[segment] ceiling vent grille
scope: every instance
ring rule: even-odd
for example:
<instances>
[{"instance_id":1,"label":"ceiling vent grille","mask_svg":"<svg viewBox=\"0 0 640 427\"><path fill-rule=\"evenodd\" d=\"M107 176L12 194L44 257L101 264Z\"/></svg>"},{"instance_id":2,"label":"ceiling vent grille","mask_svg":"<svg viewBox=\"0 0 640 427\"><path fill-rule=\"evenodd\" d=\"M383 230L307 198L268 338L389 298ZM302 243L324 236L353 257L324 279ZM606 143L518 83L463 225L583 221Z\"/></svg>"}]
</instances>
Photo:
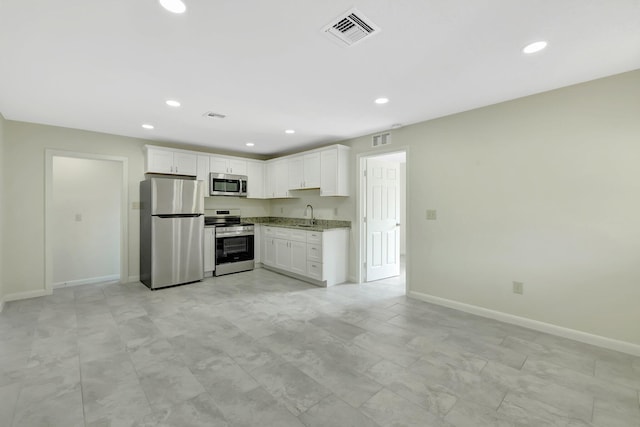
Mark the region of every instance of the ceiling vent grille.
<instances>
[{"instance_id":1,"label":"ceiling vent grille","mask_svg":"<svg viewBox=\"0 0 640 427\"><path fill-rule=\"evenodd\" d=\"M360 12L354 8L337 18L323 29L323 32L330 35L332 39L337 40L342 44L347 46L351 46L360 42L367 38L379 33L381 29L369 20Z\"/></svg>"},{"instance_id":2,"label":"ceiling vent grille","mask_svg":"<svg viewBox=\"0 0 640 427\"><path fill-rule=\"evenodd\" d=\"M223 119L227 116L226 115L212 112L207 112L202 115L205 117L216 119Z\"/></svg>"},{"instance_id":3,"label":"ceiling vent grille","mask_svg":"<svg viewBox=\"0 0 640 427\"><path fill-rule=\"evenodd\" d=\"M381 133L383 134L374 135L372 138L372 147L377 147L379 146L391 144L391 134L389 133Z\"/></svg>"}]
</instances>

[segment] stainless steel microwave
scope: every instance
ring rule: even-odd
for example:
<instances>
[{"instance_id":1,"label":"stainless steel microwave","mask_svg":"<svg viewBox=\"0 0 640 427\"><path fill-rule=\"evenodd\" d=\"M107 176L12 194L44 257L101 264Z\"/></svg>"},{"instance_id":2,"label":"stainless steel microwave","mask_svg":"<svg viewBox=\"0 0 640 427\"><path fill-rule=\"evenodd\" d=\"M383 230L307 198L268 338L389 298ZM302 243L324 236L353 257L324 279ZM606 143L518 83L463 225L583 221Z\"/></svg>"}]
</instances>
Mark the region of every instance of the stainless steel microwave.
<instances>
[{"instance_id":1,"label":"stainless steel microwave","mask_svg":"<svg viewBox=\"0 0 640 427\"><path fill-rule=\"evenodd\" d=\"M210 173L209 186L211 196L226 196L247 197L247 176L243 175L238 175L219 173Z\"/></svg>"}]
</instances>

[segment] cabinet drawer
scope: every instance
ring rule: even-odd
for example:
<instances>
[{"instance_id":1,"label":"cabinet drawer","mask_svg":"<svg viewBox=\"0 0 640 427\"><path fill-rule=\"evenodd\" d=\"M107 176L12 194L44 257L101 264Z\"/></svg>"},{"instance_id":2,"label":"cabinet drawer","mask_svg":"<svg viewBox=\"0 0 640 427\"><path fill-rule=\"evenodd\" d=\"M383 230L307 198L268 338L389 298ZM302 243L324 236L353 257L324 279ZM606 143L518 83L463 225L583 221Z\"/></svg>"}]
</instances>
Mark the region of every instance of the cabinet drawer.
<instances>
[{"instance_id":1,"label":"cabinet drawer","mask_svg":"<svg viewBox=\"0 0 640 427\"><path fill-rule=\"evenodd\" d=\"M291 229L289 231L289 236L290 240L300 242L306 243L307 241L307 231L303 230L299 230Z\"/></svg>"},{"instance_id":2,"label":"cabinet drawer","mask_svg":"<svg viewBox=\"0 0 640 427\"><path fill-rule=\"evenodd\" d=\"M285 228L274 227L274 237L287 240L290 240L290 230Z\"/></svg>"},{"instance_id":3,"label":"cabinet drawer","mask_svg":"<svg viewBox=\"0 0 640 427\"><path fill-rule=\"evenodd\" d=\"M322 242L322 232L312 231L308 231L307 234L307 243L314 243L321 244Z\"/></svg>"},{"instance_id":4,"label":"cabinet drawer","mask_svg":"<svg viewBox=\"0 0 640 427\"><path fill-rule=\"evenodd\" d=\"M275 235L275 228L268 226L264 226L263 229L264 236L270 237L274 237Z\"/></svg>"},{"instance_id":5,"label":"cabinet drawer","mask_svg":"<svg viewBox=\"0 0 640 427\"><path fill-rule=\"evenodd\" d=\"M308 261L307 264L307 276L317 280L322 280L322 263L312 261Z\"/></svg>"},{"instance_id":6,"label":"cabinet drawer","mask_svg":"<svg viewBox=\"0 0 640 427\"><path fill-rule=\"evenodd\" d=\"M307 260L310 261L318 262L322 262L322 247L321 245L308 243L307 246Z\"/></svg>"}]
</instances>

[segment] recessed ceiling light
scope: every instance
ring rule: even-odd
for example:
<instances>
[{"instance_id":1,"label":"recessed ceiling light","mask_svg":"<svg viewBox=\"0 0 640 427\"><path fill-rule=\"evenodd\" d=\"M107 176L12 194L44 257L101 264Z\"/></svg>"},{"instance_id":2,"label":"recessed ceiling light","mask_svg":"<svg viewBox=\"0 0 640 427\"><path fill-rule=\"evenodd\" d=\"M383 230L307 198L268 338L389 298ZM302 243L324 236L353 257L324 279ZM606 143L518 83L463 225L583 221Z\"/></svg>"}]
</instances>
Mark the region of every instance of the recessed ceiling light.
<instances>
[{"instance_id":1,"label":"recessed ceiling light","mask_svg":"<svg viewBox=\"0 0 640 427\"><path fill-rule=\"evenodd\" d=\"M523 53L528 54L532 54L540 51L546 48L547 46L547 42L545 41L538 41L529 44L522 49Z\"/></svg>"},{"instance_id":2,"label":"recessed ceiling light","mask_svg":"<svg viewBox=\"0 0 640 427\"><path fill-rule=\"evenodd\" d=\"M180 14L185 12L186 8L185 4L180 0L158 0L162 7L163 7L167 10L173 13Z\"/></svg>"},{"instance_id":3,"label":"recessed ceiling light","mask_svg":"<svg viewBox=\"0 0 640 427\"><path fill-rule=\"evenodd\" d=\"M285 133L290 134L294 134L295 132L296 131L292 129L289 129L285 130Z\"/></svg>"},{"instance_id":4,"label":"recessed ceiling light","mask_svg":"<svg viewBox=\"0 0 640 427\"><path fill-rule=\"evenodd\" d=\"M251 142L247 142L245 145L249 147L253 147L255 144Z\"/></svg>"},{"instance_id":5,"label":"recessed ceiling light","mask_svg":"<svg viewBox=\"0 0 640 427\"><path fill-rule=\"evenodd\" d=\"M166 104L169 106L174 107L180 107L181 105L182 104L178 101L174 100L169 99L171 100L166 100Z\"/></svg>"},{"instance_id":6,"label":"recessed ceiling light","mask_svg":"<svg viewBox=\"0 0 640 427\"><path fill-rule=\"evenodd\" d=\"M144 124L141 126L145 129L149 129L148 130L154 129L154 126L150 124Z\"/></svg>"},{"instance_id":7,"label":"recessed ceiling light","mask_svg":"<svg viewBox=\"0 0 640 427\"><path fill-rule=\"evenodd\" d=\"M389 99L384 97L380 97L382 98L377 98L374 102L377 104L385 104L389 102Z\"/></svg>"}]
</instances>

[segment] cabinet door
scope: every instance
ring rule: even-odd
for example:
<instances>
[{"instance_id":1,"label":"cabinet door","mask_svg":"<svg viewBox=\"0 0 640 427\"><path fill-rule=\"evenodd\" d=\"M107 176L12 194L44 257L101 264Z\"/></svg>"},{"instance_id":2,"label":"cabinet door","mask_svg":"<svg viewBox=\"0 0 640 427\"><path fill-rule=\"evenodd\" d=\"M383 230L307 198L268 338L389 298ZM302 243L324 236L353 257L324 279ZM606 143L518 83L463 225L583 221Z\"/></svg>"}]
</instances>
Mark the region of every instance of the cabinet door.
<instances>
[{"instance_id":1,"label":"cabinet door","mask_svg":"<svg viewBox=\"0 0 640 427\"><path fill-rule=\"evenodd\" d=\"M202 155L197 155L197 174L196 176L197 180L201 180L205 182L205 197L209 197L209 182L210 160L210 156Z\"/></svg>"},{"instance_id":2,"label":"cabinet door","mask_svg":"<svg viewBox=\"0 0 640 427\"><path fill-rule=\"evenodd\" d=\"M228 160L225 158L215 156L211 156L210 159L210 170L211 172L220 173L230 173L228 170Z\"/></svg>"},{"instance_id":3,"label":"cabinet door","mask_svg":"<svg viewBox=\"0 0 640 427\"><path fill-rule=\"evenodd\" d=\"M303 155L298 157L288 159L288 189L300 189L304 188L304 159Z\"/></svg>"},{"instance_id":4,"label":"cabinet door","mask_svg":"<svg viewBox=\"0 0 640 427\"><path fill-rule=\"evenodd\" d=\"M275 197L284 198L289 197L288 182L288 164L286 160L274 162L275 170Z\"/></svg>"},{"instance_id":5,"label":"cabinet door","mask_svg":"<svg viewBox=\"0 0 640 427\"><path fill-rule=\"evenodd\" d=\"M168 150L160 150L148 148L146 153L147 157L147 168L146 172L170 174L174 173L173 169L174 153Z\"/></svg>"},{"instance_id":6,"label":"cabinet door","mask_svg":"<svg viewBox=\"0 0 640 427\"><path fill-rule=\"evenodd\" d=\"M307 266L307 262L306 251L307 250L306 243L295 241L290 241L291 255L291 262L290 269L291 271L299 274L306 275Z\"/></svg>"},{"instance_id":7,"label":"cabinet door","mask_svg":"<svg viewBox=\"0 0 640 427\"><path fill-rule=\"evenodd\" d=\"M291 270L291 249L289 240L278 239L274 239L275 255L275 266L284 270Z\"/></svg>"},{"instance_id":8,"label":"cabinet door","mask_svg":"<svg viewBox=\"0 0 640 427\"><path fill-rule=\"evenodd\" d=\"M204 233L204 272L210 272L215 270L215 228L211 227L209 228L205 228Z\"/></svg>"},{"instance_id":9,"label":"cabinet door","mask_svg":"<svg viewBox=\"0 0 640 427\"><path fill-rule=\"evenodd\" d=\"M243 160L235 159L228 159L228 169L229 173L239 175L247 175L247 161Z\"/></svg>"},{"instance_id":10,"label":"cabinet door","mask_svg":"<svg viewBox=\"0 0 640 427\"><path fill-rule=\"evenodd\" d=\"M321 163L320 152L305 154L303 159L304 163L304 188L319 188L321 184Z\"/></svg>"},{"instance_id":11,"label":"cabinet door","mask_svg":"<svg viewBox=\"0 0 640 427\"><path fill-rule=\"evenodd\" d=\"M275 198L275 181L276 177L275 176L275 163L270 162L265 164L265 198Z\"/></svg>"},{"instance_id":12,"label":"cabinet door","mask_svg":"<svg viewBox=\"0 0 640 427\"><path fill-rule=\"evenodd\" d=\"M262 226L259 224L255 224L254 227L254 262L257 264L262 262Z\"/></svg>"},{"instance_id":13,"label":"cabinet door","mask_svg":"<svg viewBox=\"0 0 640 427\"><path fill-rule=\"evenodd\" d=\"M275 255L276 251L275 246L275 239L272 237L266 237L265 235L264 240L262 256L262 261L264 265L275 266Z\"/></svg>"},{"instance_id":14,"label":"cabinet door","mask_svg":"<svg viewBox=\"0 0 640 427\"><path fill-rule=\"evenodd\" d=\"M320 196L329 196L336 195L338 186L337 180L338 178L338 153L337 149L329 149L321 152L321 175Z\"/></svg>"},{"instance_id":15,"label":"cabinet door","mask_svg":"<svg viewBox=\"0 0 640 427\"><path fill-rule=\"evenodd\" d=\"M263 162L255 161L247 161L247 174L248 180L247 184L248 190L247 198L256 198L260 199L265 198L265 165Z\"/></svg>"},{"instance_id":16,"label":"cabinet door","mask_svg":"<svg viewBox=\"0 0 640 427\"><path fill-rule=\"evenodd\" d=\"M182 175L197 176L197 155L193 154L179 152L175 152L173 156L174 172L176 174Z\"/></svg>"}]
</instances>

